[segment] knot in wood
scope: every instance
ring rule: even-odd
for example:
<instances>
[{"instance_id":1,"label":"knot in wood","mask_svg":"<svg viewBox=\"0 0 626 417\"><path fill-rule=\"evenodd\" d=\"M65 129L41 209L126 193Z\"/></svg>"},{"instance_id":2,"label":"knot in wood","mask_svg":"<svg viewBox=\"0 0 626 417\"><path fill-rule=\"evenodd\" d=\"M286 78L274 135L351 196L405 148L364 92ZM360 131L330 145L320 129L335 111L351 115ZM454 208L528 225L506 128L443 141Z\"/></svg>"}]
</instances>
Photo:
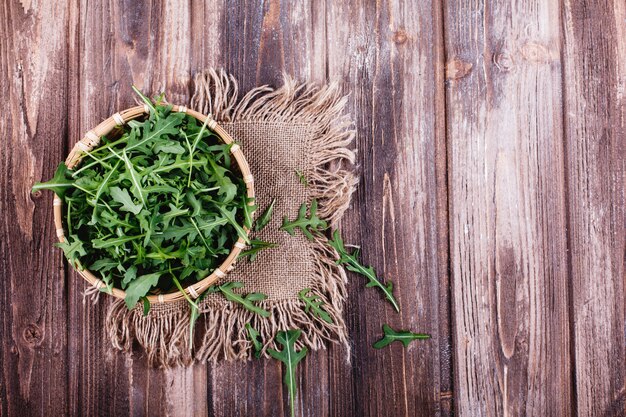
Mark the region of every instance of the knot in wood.
<instances>
[{"instance_id":1,"label":"knot in wood","mask_svg":"<svg viewBox=\"0 0 626 417\"><path fill-rule=\"evenodd\" d=\"M23 338L25 342L29 345L34 346L39 345L43 340L43 331L38 325L34 323L29 323L23 331Z\"/></svg>"},{"instance_id":2,"label":"knot in wood","mask_svg":"<svg viewBox=\"0 0 626 417\"><path fill-rule=\"evenodd\" d=\"M551 53L549 49L545 46L541 44L533 42L528 42L521 47L521 53L524 59L530 62L540 63L541 62L546 62L551 60Z\"/></svg>"},{"instance_id":3,"label":"knot in wood","mask_svg":"<svg viewBox=\"0 0 626 417\"><path fill-rule=\"evenodd\" d=\"M455 58L446 63L446 79L450 80L454 80L462 78L468 75L473 67L472 63L461 60L457 58Z\"/></svg>"},{"instance_id":4,"label":"knot in wood","mask_svg":"<svg viewBox=\"0 0 626 417\"><path fill-rule=\"evenodd\" d=\"M494 64L500 71L507 72L511 71L515 67L515 63L512 55L505 51L502 52L494 53L492 59Z\"/></svg>"},{"instance_id":5,"label":"knot in wood","mask_svg":"<svg viewBox=\"0 0 626 417\"><path fill-rule=\"evenodd\" d=\"M408 36L405 30L401 29L398 29L400 30L395 31L393 37L393 42L398 45L401 45L407 42L408 38Z\"/></svg>"}]
</instances>

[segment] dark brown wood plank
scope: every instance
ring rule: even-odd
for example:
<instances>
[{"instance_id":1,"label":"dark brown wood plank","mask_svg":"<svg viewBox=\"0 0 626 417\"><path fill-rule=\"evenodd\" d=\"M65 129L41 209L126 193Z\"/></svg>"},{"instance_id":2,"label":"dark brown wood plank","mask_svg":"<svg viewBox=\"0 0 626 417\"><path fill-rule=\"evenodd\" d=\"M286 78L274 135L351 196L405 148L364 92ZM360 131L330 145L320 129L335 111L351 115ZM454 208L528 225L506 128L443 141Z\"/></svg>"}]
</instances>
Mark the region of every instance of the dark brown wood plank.
<instances>
[{"instance_id":1,"label":"dark brown wood plank","mask_svg":"<svg viewBox=\"0 0 626 417\"><path fill-rule=\"evenodd\" d=\"M212 53L221 57L221 62L205 52L202 66L223 66L239 80L240 93L244 93L257 85L268 84L274 86L281 86L284 72L298 80L324 82L326 68L324 14L323 4L314 4L307 2L270 1L263 3L245 1L237 3L226 2L220 18L205 15L209 21L222 22L219 37L221 49ZM283 369L280 363L274 360L262 360L243 363L219 363L212 368L212 412L217 416L274 416L289 415L289 405L287 392L282 385ZM310 353L299 368L299 391L297 405L299 416L337 415L329 412L328 394L331 389L328 385L328 357L341 357L341 349ZM194 41L193 51L212 50L215 39L203 37L198 44ZM205 6L206 10L213 14L209 6Z\"/></svg>"},{"instance_id":2,"label":"dark brown wood plank","mask_svg":"<svg viewBox=\"0 0 626 417\"><path fill-rule=\"evenodd\" d=\"M341 225L347 242L361 246L364 262L371 263L381 275L393 281L402 312L398 315L376 290L365 289L363 277L350 275L347 320L353 342L352 367L339 360L331 362L331 415L386 416L441 415L450 412L450 368L445 365L450 352L446 292L447 283L446 196L445 180L446 158L442 109L442 48L440 8L438 2L422 1L416 2L327 2L327 41L329 77L341 80L344 90L350 93L349 109L356 121L361 181L352 210L347 213ZM381 335L383 322L399 328L430 333L434 339L424 342L415 342L405 349L398 343L377 352L371 346Z\"/></svg>"},{"instance_id":3,"label":"dark brown wood plank","mask_svg":"<svg viewBox=\"0 0 626 417\"><path fill-rule=\"evenodd\" d=\"M71 25L74 29L70 73L75 82L70 107L70 126L67 145L72 146L86 131L113 113L134 104L133 84L148 94L166 91L172 103L188 103L191 74L191 14L189 2L149 3L125 1L121 3L113 2L100 2L77 5ZM70 355L74 360L70 369L70 399L73 414L92 415L180 415L207 414L206 385L206 366L200 365L187 369L179 368L166 371L150 368L141 353L130 358L111 350L109 341L104 331L105 308L112 301L104 294L96 306L82 303L82 294L86 287L85 281L73 271L70 276L70 324L71 332Z\"/></svg>"},{"instance_id":4,"label":"dark brown wood plank","mask_svg":"<svg viewBox=\"0 0 626 417\"><path fill-rule=\"evenodd\" d=\"M569 257L571 270L573 354L575 361L575 380L576 408L580 416L621 416L626 414L626 368L624 335L625 323L624 263L625 245L625 212L626 100L625 96L626 74L626 4L620 0L597 3L568 1L563 1L564 59L564 91L565 149L567 165L566 175L567 185Z\"/></svg>"},{"instance_id":5,"label":"dark brown wood plank","mask_svg":"<svg viewBox=\"0 0 626 417\"><path fill-rule=\"evenodd\" d=\"M73 415L93 415L97 413L104 415L128 415L135 411L133 389L133 361L124 358L109 350L109 343L104 332L105 311L110 300L102 294L98 305L82 302L83 293L87 287L87 282L70 268L68 300L70 304L69 324L70 328L69 356L73 359L69 371L69 396ZM118 109L120 104L127 105L131 103L126 93L125 103L119 103L117 97L122 86L131 83L128 69L120 70L118 56L115 52L118 37L125 40L126 29L115 34L116 19L111 19L115 12L114 5L106 2L99 2L87 7L75 2L70 24L71 32L70 66L66 70L71 74L72 86L70 101L68 108L69 128L67 139L68 149L81 139L85 132ZM115 395L103 395L104 392L111 392L110 387L115 387ZM140 378L139 384L147 384L146 378Z\"/></svg>"},{"instance_id":6,"label":"dark brown wood plank","mask_svg":"<svg viewBox=\"0 0 626 417\"><path fill-rule=\"evenodd\" d=\"M7 1L0 4L0 87L3 93L2 116L0 120L0 233L0 274L2 281L0 292L0 365L0 415L62 415L68 413L67 384L67 308L65 271L59 251L53 247L56 237L52 219L52 192L42 192L32 195L30 189L35 181L49 180L65 150L67 89L68 5L62 4Z\"/></svg>"},{"instance_id":7,"label":"dark brown wood plank","mask_svg":"<svg viewBox=\"0 0 626 417\"><path fill-rule=\"evenodd\" d=\"M453 304L455 319L455 407L459 416L494 415L570 415L572 400L568 316L568 284L564 168L561 101L560 10L557 2L531 1L513 3L506 1L448 2L444 5L447 72L447 91L446 114L449 152L450 248Z\"/></svg>"},{"instance_id":8,"label":"dark brown wood plank","mask_svg":"<svg viewBox=\"0 0 626 417\"><path fill-rule=\"evenodd\" d=\"M337 79L351 96L349 107L356 121L362 182L354 204L342 226L346 240L362 246L364 260L393 281L404 311L397 316L375 290L364 289L361 277L351 276L347 319L353 344L351 365L340 348L310 354L299 370L298 412L306 416L448 415L453 403L458 415L622 415L626 413L624 254L624 202L626 14L624 2L452 2L398 2L224 1L134 2L124 0L62 3L4 2L0 7L0 89L5 92L0 145L0 274L5 280L0 292L0 415L288 415L287 393L282 384L282 366L274 361L222 364L164 371L148 368L140 354L130 359L109 350L103 330L107 298L95 307L81 299L86 283L76 274L67 272L55 242L50 193L30 195L32 182L50 177L58 162L87 129L119 109L132 104L131 83L149 92L166 91L171 102L187 102L192 73L208 66L224 66L241 80L241 92L262 83L280 84L283 70L303 80ZM432 341L374 351L370 346L380 336L382 323L434 334ZM455 347L450 347L448 252L449 224ZM455 394L451 389L450 355L455 358Z\"/></svg>"}]
</instances>

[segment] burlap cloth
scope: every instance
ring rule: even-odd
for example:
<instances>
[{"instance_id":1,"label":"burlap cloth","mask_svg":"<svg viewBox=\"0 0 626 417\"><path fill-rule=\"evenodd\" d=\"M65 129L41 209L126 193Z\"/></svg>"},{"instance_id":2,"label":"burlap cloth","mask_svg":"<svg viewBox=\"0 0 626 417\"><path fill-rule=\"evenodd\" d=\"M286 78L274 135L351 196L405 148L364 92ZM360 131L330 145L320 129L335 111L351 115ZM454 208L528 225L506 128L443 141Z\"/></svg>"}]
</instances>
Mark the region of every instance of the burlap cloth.
<instances>
[{"instance_id":1,"label":"burlap cloth","mask_svg":"<svg viewBox=\"0 0 626 417\"><path fill-rule=\"evenodd\" d=\"M298 232L294 237L279 229L284 216L295 219L300 204L318 199L320 216L334 226L348 206L357 181L351 169L355 154L348 148L355 137L351 121L343 112L345 101L335 85L320 87L297 83L286 76L282 87L275 89L266 86L255 88L240 98L235 79L222 71L208 70L197 75L194 81L194 95L189 106L205 114L211 113L242 147L254 176L259 214L275 197L276 203L272 220L263 230L252 237L276 243L278 247L262 251L253 263L243 260L222 281L242 281L245 285L241 293L258 292L268 295L268 299L258 304L271 312L270 318L263 318L225 299L219 294L211 294L200 305L201 316L196 325L193 348L189 350L189 321L190 311L187 301L154 304L148 316L144 317L140 308L128 312L122 300L112 302L107 312L106 329L114 347L126 352L143 348L150 362L158 366L186 365L194 361L247 359L252 356L252 346L244 324L249 323L260 332L264 343L263 356L268 347L276 348L273 338L277 331L293 328L303 329L300 343L314 350L324 347L327 341L347 344L346 328L342 315L345 296L345 272L335 264L336 254L325 244L326 236L310 241ZM298 292L309 287L312 294L319 296L333 320L330 324L306 312L304 303L298 298ZM295 172L301 172L308 182L304 186Z\"/></svg>"}]
</instances>

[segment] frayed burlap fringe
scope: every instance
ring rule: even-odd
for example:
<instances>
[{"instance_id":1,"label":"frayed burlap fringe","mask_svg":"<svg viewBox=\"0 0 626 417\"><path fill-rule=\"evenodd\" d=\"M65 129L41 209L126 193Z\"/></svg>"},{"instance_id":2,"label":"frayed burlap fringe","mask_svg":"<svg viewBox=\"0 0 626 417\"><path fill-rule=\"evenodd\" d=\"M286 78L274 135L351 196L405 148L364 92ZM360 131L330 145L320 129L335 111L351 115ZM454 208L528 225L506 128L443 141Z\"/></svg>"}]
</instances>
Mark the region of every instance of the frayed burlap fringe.
<instances>
[{"instance_id":1,"label":"frayed burlap fringe","mask_svg":"<svg viewBox=\"0 0 626 417\"><path fill-rule=\"evenodd\" d=\"M263 318L230 302L216 304L208 299L201 303L201 319L197 322L193 346L190 351L189 334L190 313L186 302L154 304L147 318L143 316L140 306L129 312L122 300L115 300L107 310L106 329L114 347L130 353L134 340L146 351L150 363L163 367L189 364L194 361L245 360L252 357L253 347L244 324L249 323L259 332L264 343L262 354L267 357L267 348L278 348L273 339L277 331L298 328L303 332L298 344L314 350L325 347L326 342L341 343L348 349L347 331L343 318L343 307L346 296L346 274L335 262L337 255L326 243L326 237L318 237L311 245L315 267L315 274L310 293L318 296L333 320L332 325L305 311L305 304L297 298L284 300L267 300L258 304L272 313L269 318ZM353 172L340 167L343 160L354 164L355 154L348 148L355 137L351 120L342 113L347 99L340 94L336 84L320 87L309 84L300 84L285 75L283 87L276 89L266 86L255 88L239 100L237 83L234 78L224 72L211 69L196 75L195 92L190 106L204 114L210 113L219 122L246 121L260 123L305 124L314 130L311 153L312 162L310 171L304 173L309 183L311 197L318 200L320 217L335 225L349 205L357 180Z\"/></svg>"},{"instance_id":2,"label":"frayed burlap fringe","mask_svg":"<svg viewBox=\"0 0 626 417\"><path fill-rule=\"evenodd\" d=\"M260 333L260 337L264 344L261 355L268 358L267 349L281 349L273 339L277 331L297 328L302 330L302 335L296 346L306 346L313 350L324 348L326 342L340 343L348 348L348 342L345 323L342 316L344 303L346 296L346 273L334 263L334 255L325 244L325 238L319 237L313 244L316 266L316 276L309 294L318 296L323 303L325 309L333 320L332 325L305 311L305 304L300 299L273 301L269 300L257 303L271 313L269 318L265 318L246 310L235 304L229 303L226 307L206 304L203 309L206 319L205 334L194 356L199 361L215 361L222 358L229 360L234 359L248 360L252 357L253 347L245 327L248 322Z\"/></svg>"},{"instance_id":3,"label":"frayed burlap fringe","mask_svg":"<svg viewBox=\"0 0 626 417\"><path fill-rule=\"evenodd\" d=\"M150 364L161 367L168 367L182 365L189 365L192 361L192 352L189 347L189 338L190 308L167 308L163 309L155 304L148 315L144 317L140 308L128 310L123 300L116 300L108 307L105 327L112 344L116 349L126 352L132 352L133 342L136 341L145 351Z\"/></svg>"}]
</instances>

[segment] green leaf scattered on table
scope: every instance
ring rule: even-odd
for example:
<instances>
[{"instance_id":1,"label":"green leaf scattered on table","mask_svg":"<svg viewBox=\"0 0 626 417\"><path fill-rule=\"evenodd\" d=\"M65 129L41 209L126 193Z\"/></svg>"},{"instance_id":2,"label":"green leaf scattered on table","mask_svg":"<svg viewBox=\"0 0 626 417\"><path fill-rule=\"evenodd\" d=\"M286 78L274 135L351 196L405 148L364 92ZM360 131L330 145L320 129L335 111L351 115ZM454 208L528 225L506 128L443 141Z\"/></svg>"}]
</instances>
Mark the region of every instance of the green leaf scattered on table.
<instances>
[{"instance_id":1,"label":"green leaf scattered on table","mask_svg":"<svg viewBox=\"0 0 626 417\"><path fill-rule=\"evenodd\" d=\"M314 240L314 234L325 230L328 226L326 221L320 219L317 214L317 206L318 208L317 200L313 199L310 206L309 217L307 217L307 207L304 202L300 207L298 213L298 217L290 222L287 216L284 217L282 227L281 225L281 230L287 231L291 236L295 235L296 229L300 229L303 234L310 240Z\"/></svg>"},{"instance_id":2,"label":"green leaf scattered on table","mask_svg":"<svg viewBox=\"0 0 626 417\"><path fill-rule=\"evenodd\" d=\"M263 347L262 343L259 339L260 335L261 334L248 323L246 323L245 326L248 332L248 335L253 345L254 349L254 355L256 358L260 358L261 352Z\"/></svg>"},{"instance_id":3,"label":"green leaf scattered on table","mask_svg":"<svg viewBox=\"0 0 626 417\"><path fill-rule=\"evenodd\" d=\"M272 248L277 247L277 244L256 239L251 239L250 244L247 249L243 250L239 255L239 258L243 258L248 257L249 262L253 262L261 251Z\"/></svg>"},{"instance_id":4,"label":"green leaf scattered on table","mask_svg":"<svg viewBox=\"0 0 626 417\"><path fill-rule=\"evenodd\" d=\"M361 265L358 259L358 249L352 253L348 252L338 230L335 230L333 234L333 239L328 241L328 244L336 250L339 255L338 264L345 265L347 270L357 273L366 277L369 281L366 285L366 287L376 287L380 289L397 312L401 311L399 305L393 294L393 285L391 281L388 281L386 285L382 283L371 266L365 266Z\"/></svg>"},{"instance_id":5,"label":"green leaf scattered on table","mask_svg":"<svg viewBox=\"0 0 626 417\"><path fill-rule=\"evenodd\" d=\"M406 330L402 330L396 331L386 324L384 324L383 327L384 337L372 345L376 349L380 349L387 346L393 342L398 341L402 343L404 347L408 347L409 343L414 340L422 340L429 339L430 335L422 333L414 333L410 331Z\"/></svg>"},{"instance_id":6,"label":"green leaf scattered on table","mask_svg":"<svg viewBox=\"0 0 626 417\"><path fill-rule=\"evenodd\" d=\"M320 296L314 295L308 296L308 293L312 290L309 288L305 288L298 293L299 298L305 303L305 312L309 313L311 310L313 315L332 325L333 321L329 313L323 308L324 302L320 300Z\"/></svg>"},{"instance_id":7,"label":"green leaf scattered on table","mask_svg":"<svg viewBox=\"0 0 626 417\"><path fill-rule=\"evenodd\" d=\"M261 231L270 222L273 212L274 207L276 202L276 200L274 197L269 205L259 217L256 221L255 226L255 231Z\"/></svg>"},{"instance_id":8,"label":"green leaf scattered on table","mask_svg":"<svg viewBox=\"0 0 626 417\"><path fill-rule=\"evenodd\" d=\"M297 330L279 331L274 339L285 347L280 352L269 348L267 351L273 358L282 362L285 366L285 371L284 382L288 389L291 409L291 416L295 417L295 399L297 391L297 384L295 371L297 364L307 355L307 347L302 347L301 351L296 351L295 347L295 343L301 335L301 330Z\"/></svg>"},{"instance_id":9,"label":"green leaf scattered on table","mask_svg":"<svg viewBox=\"0 0 626 417\"><path fill-rule=\"evenodd\" d=\"M223 293L226 299L240 304L248 310L266 318L270 316L270 312L254 304L255 303L266 299L268 295L253 292L244 296L234 292L235 289L243 288L244 284L240 282L228 282L218 286L216 288ZM211 291L215 292L215 288Z\"/></svg>"},{"instance_id":10,"label":"green leaf scattered on table","mask_svg":"<svg viewBox=\"0 0 626 417\"><path fill-rule=\"evenodd\" d=\"M63 163L59 164L53 180L33 185L33 191L50 189L63 199L63 225L68 235L65 243L59 244L71 264L99 274L107 289L120 288L130 292L126 301L130 308L151 294L174 292L178 286L187 287L206 277L222 263L239 237L249 242L244 226L251 227L254 207L247 195L246 187L239 174L231 170L230 145L224 143L203 123L184 113L176 112L160 98L153 101L136 91L151 110L147 116L130 121L101 139L102 145L84 154L80 164L72 171Z\"/></svg>"}]
</instances>

